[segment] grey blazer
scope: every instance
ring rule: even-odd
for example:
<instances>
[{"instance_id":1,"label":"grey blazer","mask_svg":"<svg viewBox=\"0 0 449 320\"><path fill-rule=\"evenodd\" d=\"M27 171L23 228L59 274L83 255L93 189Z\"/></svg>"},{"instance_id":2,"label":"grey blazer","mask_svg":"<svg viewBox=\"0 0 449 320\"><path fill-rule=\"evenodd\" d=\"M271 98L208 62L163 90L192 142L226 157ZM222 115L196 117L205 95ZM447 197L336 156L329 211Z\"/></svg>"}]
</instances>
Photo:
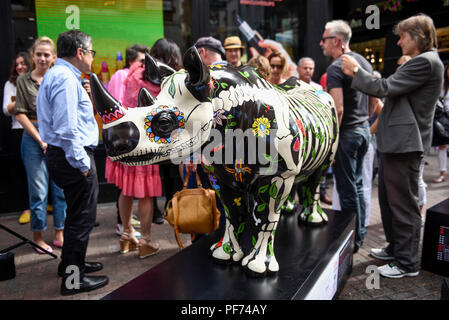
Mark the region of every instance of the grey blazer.
<instances>
[{"instance_id":1,"label":"grey blazer","mask_svg":"<svg viewBox=\"0 0 449 320\"><path fill-rule=\"evenodd\" d=\"M385 153L423 152L430 148L432 136L432 126L436 102L442 90L444 67L436 51L428 51L417 56L404 64L392 75L386 79L374 79L372 75L360 68L352 82L352 88L373 96L385 99L384 107L379 117L377 137L378 151Z\"/></svg>"}]
</instances>

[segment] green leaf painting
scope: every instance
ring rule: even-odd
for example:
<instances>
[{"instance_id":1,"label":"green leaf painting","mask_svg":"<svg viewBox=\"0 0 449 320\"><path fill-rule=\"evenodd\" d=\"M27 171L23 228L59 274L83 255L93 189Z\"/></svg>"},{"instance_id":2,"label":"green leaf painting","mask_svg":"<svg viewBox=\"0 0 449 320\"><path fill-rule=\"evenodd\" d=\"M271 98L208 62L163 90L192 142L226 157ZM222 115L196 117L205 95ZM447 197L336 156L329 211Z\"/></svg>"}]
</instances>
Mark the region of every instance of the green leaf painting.
<instances>
[{"instance_id":1,"label":"green leaf painting","mask_svg":"<svg viewBox=\"0 0 449 320\"><path fill-rule=\"evenodd\" d=\"M275 198L278 191L277 187L275 183L273 183L270 188L269 193L271 198Z\"/></svg>"}]
</instances>

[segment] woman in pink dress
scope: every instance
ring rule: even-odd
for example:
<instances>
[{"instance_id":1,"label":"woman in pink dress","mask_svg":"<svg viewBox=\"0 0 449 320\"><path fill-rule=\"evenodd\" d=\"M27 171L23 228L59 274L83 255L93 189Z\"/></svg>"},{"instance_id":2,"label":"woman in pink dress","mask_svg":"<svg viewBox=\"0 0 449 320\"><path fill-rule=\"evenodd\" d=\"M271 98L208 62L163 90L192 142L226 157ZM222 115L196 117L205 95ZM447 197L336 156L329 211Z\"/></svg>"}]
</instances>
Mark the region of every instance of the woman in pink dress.
<instances>
[{"instance_id":1,"label":"woman in pink dress","mask_svg":"<svg viewBox=\"0 0 449 320\"><path fill-rule=\"evenodd\" d=\"M154 208L154 197L161 196L162 192L161 180L159 174L159 165L129 166L114 162L113 167L106 171L106 177L108 182L116 184L121 190L119 198L119 209L124 231L120 239L120 252L123 253L138 249L140 258L145 258L159 252L160 248L158 243L151 239L151 230ZM155 97L160 93L160 86L144 79L143 75L144 67L140 64L134 64L131 67L128 75L124 83L125 89L123 100L123 104L127 107L137 107L137 101L138 93L141 88L145 88ZM180 51L175 43L166 39L159 39L153 46L150 53L154 58L173 66L176 70L180 68L181 60ZM141 224L141 238L137 240L131 224L134 197L138 198L138 213ZM177 49L175 58L171 53L173 51L168 49L175 45Z\"/></svg>"},{"instance_id":2,"label":"woman in pink dress","mask_svg":"<svg viewBox=\"0 0 449 320\"><path fill-rule=\"evenodd\" d=\"M129 74L130 68L133 64L143 65L146 53L149 49L146 45L136 44L126 49L125 62L125 67L116 71L112 76L108 84L108 90L114 98L123 104L123 100L125 93L125 81ZM112 181L115 174L117 163L114 163L106 156L105 175L109 183L113 183ZM123 232L123 226L120 218L118 201L119 193L116 194L117 208L117 219L116 232L120 237ZM140 238L140 232L135 231L136 236ZM138 221L133 221L140 223Z\"/></svg>"}]
</instances>

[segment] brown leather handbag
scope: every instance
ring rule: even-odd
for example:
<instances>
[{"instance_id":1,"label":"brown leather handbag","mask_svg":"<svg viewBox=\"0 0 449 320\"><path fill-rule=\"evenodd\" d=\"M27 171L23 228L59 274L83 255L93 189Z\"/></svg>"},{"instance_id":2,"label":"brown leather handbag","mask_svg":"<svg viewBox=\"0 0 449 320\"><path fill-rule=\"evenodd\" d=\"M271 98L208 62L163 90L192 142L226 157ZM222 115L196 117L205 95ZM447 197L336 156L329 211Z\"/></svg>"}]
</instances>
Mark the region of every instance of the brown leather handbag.
<instances>
[{"instance_id":1,"label":"brown leather handbag","mask_svg":"<svg viewBox=\"0 0 449 320\"><path fill-rule=\"evenodd\" d=\"M164 217L174 229L175 237L180 248L184 248L179 237L179 233L189 233L194 234L205 233L209 233L217 229L220 221L220 211L217 209L215 191L211 189L207 189L203 188L197 172L196 173L197 183L198 187L193 189L188 189L187 186L190 174L186 174L183 189L175 193L173 197L168 203L165 210Z\"/></svg>"}]
</instances>

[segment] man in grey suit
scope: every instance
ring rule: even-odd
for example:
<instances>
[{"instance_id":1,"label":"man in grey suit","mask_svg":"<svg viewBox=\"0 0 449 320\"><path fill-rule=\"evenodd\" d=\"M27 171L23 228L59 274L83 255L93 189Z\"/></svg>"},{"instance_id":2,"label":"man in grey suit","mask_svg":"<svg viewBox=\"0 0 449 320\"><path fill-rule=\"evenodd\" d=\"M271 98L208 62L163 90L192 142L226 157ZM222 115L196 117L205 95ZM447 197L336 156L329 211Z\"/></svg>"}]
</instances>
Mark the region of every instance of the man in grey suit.
<instances>
[{"instance_id":1,"label":"man in grey suit","mask_svg":"<svg viewBox=\"0 0 449 320\"><path fill-rule=\"evenodd\" d=\"M432 123L436 102L441 91L443 80L443 65L435 49L437 45L436 31L432 19L426 15L420 14L399 22L393 30L400 38L397 45L401 47L403 55L408 55L413 58L405 63L392 75L386 79L376 79L370 74L362 69L354 59L346 55L342 56L342 69L345 74L353 77L352 88L380 98L386 98L384 107L379 117L377 138L378 148L380 154L379 181L379 198L382 220L388 246L380 249L371 249L371 255L377 258L392 262L378 268L380 275L391 278L401 278L405 276L417 276L419 272L419 261L418 256L421 225L421 218L417 200L418 190L419 164L425 150L431 147Z\"/></svg>"}]
</instances>

